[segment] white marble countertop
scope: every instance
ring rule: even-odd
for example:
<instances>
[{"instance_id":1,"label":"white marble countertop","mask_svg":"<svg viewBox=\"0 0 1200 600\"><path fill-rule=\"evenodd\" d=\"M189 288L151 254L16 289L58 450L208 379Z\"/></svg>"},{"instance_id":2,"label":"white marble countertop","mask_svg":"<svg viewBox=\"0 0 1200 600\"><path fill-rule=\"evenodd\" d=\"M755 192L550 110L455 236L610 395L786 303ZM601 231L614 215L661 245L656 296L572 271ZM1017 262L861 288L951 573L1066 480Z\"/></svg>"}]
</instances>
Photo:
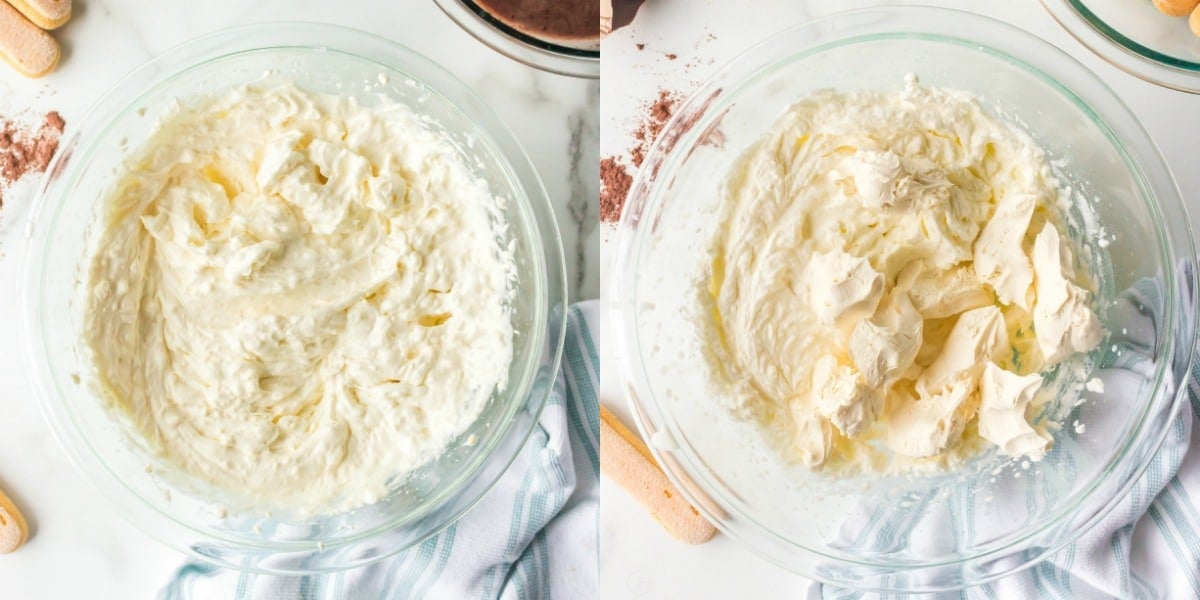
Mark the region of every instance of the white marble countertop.
<instances>
[{"instance_id":1,"label":"white marble countertop","mask_svg":"<svg viewBox=\"0 0 1200 600\"><path fill-rule=\"evenodd\" d=\"M44 79L28 81L0 64L0 114L57 110L66 118L68 129L100 95L124 75L158 53L197 35L239 24L277 20L321 21L358 28L398 41L434 59L475 89L514 131L535 164L553 201L564 240L572 301L599 295L597 206L598 188L598 83L541 73L494 53L461 30L429 1L368 2L364 1L324 2L287 0L180 2L139 2L132 0L75 0L75 18L55 34L65 48L60 69ZM23 600L78 598L152 598L184 556L154 540L120 518L68 462L39 414L32 387L26 376L16 333L18 322L19 273L24 240L20 223L27 211L35 182L29 178L8 192L0 216L0 391L0 488L7 490L29 518L34 533L25 547L10 555L0 556L0 598Z\"/></svg>"},{"instance_id":2,"label":"white marble countertop","mask_svg":"<svg viewBox=\"0 0 1200 600\"><path fill-rule=\"evenodd\" d=\"M789 26L823 14L871 5L906 3L874 0L649 0L631 26L615 33L602 43L601 157L620 156L634 143L630 133L641 117L642 107L663 88L687 94L716 69L753 44ZM702 546L687 546L670 538L625 491L602 478L601 547L602 598L616 600L684 598L803 598L808 582L767 562L727 537L722 535ZM1194 229L1200 222L1200 171L1196 167L1196 152L1200 150L1200 98L1148 84L1099 60L1060 27L1036 0L999 0L987 3L946 0L926 0L922 2L980 12L1030 31L1061 48L1100 75L1138 115L1172 166L1187 203ZM616 370L610 357L605 357L600 400L628 420L628 411L613 376ZM601 256L602 286L607 284L611 228L603 226Z\"/></svg>"}]
</instances>

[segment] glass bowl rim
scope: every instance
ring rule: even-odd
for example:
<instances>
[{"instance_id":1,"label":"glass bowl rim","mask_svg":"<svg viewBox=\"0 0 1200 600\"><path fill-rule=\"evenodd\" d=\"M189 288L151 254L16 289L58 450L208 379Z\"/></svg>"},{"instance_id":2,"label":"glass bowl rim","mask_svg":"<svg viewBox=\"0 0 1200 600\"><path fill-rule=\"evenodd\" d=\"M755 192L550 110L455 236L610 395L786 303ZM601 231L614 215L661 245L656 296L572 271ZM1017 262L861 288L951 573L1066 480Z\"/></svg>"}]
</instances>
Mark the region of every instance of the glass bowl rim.
<instances>
[{"instance_id":1,"label":"glass bowl rim","mask_svg":"<svg viewBox=\"0 0 1200 600\"><path fill-rule=\"evenodd\" d=\"M209 541L235 545L238 550L280 552L310 551L316 546L321 555L374 538L387 531L417 527L440 510L455 503L453 513L410 544L348 563L316 567L320 570L347 568L381 560L438 533L471 509L502 477L534 430L540 413L553 389L552 380L545 390L535 389L538 369L545 366L556 377L566 331L565 319L551 319L551 310L566 299L565 260L561 238L548 196L534 166L513 132L478 94L440 64L403 44L359 29L317 22L269 21L224 28L188 39L158 54L115 81L67 130L41 181L26 219L28 232L19 278L26 286L19 298L24 354L41 414L76 470L123 516L147 533L172 547L181 546L165 532L146 523L144 518ZM531 227L531 253L536 263L530 274L534 281L534 324L527 343L529 356L521 368L520 386L502 397L507 401L497 433L453 484L421 503L419 511L329 541L307 540L247 540L213 533L152 504L126 482L93 447L57 388L50 350L42 334L45 312L40 305L45 281L43 265L67 196L100 140L107 138L112 127L147 95L179 83L202 66L243 55L269 51L327 52L403 74L456 109L502 165L516 204ZM203 554L191 545L180 549L206 560L245 570L273 572ZM493 460L504 465L480 488L472 486ZM493 454L513 436L520 437L510 456ZM97 463L108 473L96 473L84 466ZM521 412L530 412L529 423L518 423ZM77 157L71 148L78 142L84 153ZM383 50L390 54L382 59L369 53ZM84 139L79 132L96 130ZM469 492L475 497L458 499Z\"/></svg>"},{"instance_id":2,"label":"glass bowl rim","mask_svg":"<svg viewBox=\"0 0 1200 600\"><path fill-rule=\"evenodd\" d=\"M1168 259L1176 255L1159 209L1163 193L1154 193L1144 170L1105 120L1073 91L1040 68L1008 52L945 30L969 30L964 24L983 26L1056 53L1057 59L1101 88L1124 113L1118 116L1135 126L1150 144L1152 159L1169 174L1163 157L1129 109L1107 85L1076 60L1035 35L989 17L956 9L914 5L893 5L843 11L787 28L744 50L719 69L680 105L648 152L633 181L617 230L615 260L611 275L612 302L607 306L613 325L620 377L636 426L644 439L650 439L652 422L661 424L675 441L670 460L663 460L663 450L648 443L656 459L679 489L714 525L774 563L791 568L778 558L761 552L740 530L706 507L714 503L738 520L752 524L754 530L809 556L848 564L910 572L985 559L1022 550L1019 546L1066 520L1078 505L1092 496L1103 477L1097 477L1070 507L1038 527L1004 538L1005 545L955 560L901 562L894 559L870 559L814 548L785 538L759 523L726 495L697 455L682 444L678 424L651 391L651 376L642 359L638 320L632 309L639 300L635 275L649 225L636 225L633 221L656 216L664 194L656 187L656 179L670 180L677 167L698 144L741 89L786 63L842 45L886 39L914 39L957 44L1004 60L1047 83L1085 113L1114 144L1135 176L1158 227L1159 255ZM865 33L839 32L821 43L813 43L814 33L860 14L926 16L926 29L943 28L940 32L902 30ZM1186 386L1176 385L1173 398L1164 398L1161 405L1147 404L1131 434L1103 472L1115 470L1148 437L1153 450L1161 446L1167 431L1144 431L1156 408L1176 416L1186 395ZM1166 273L1167 332L1177 325L1179 281L1173 269ZM1118 494L1102 510L1041 556L1069 543L1114 507ZM788 38L803 40L807 44L790 54L766 55L772 42ZM1161 396L1170 360L1164 360L1155 368L1153 397ZM1170 178L1172 209L1186 215L1174 178ZM693 497L686 480L696 481L701 491L717 501L703 502ZM1175 338L1167 336L1161 356L1174 357L1179 350ZM971 584L983 583L1022 569L1029 561ZM1195 246L1188 230L1184 253L1195 262ZM1144 460L1124 487L1131 486L1149 463ZM1170 374L1177 381L1186 375L1186 369ZM938 588L907 588L903 591L934 591ZM1186 333L1193 341L1197 332L1193 325Z\"/></svg>"},{"instance_id":3,"label":"glass bowl rim","mask_svg":"<svg viewBox=\"0 0 1200 600\"><path fill-rule=\"evenodd\" d=\"M1133 40L1101 18L1079 0L1039 0L1044 8L1065 31L1094 54L1115 67L1149 83L1191 94L1200 94L1200 61L1188 61L1162 53Z\"/></svg>"},{"instance_id":4,"label":"glass bowl rim","mask_svg":"<svg viewBox=\"0 0 1200 600\"><path fill-rule=\"evenodd\" d=\"M578 49L549 42L521 32L491 16L473 0L433 0L442 12L476 40L507 58L542 71L566 76L588 79L598 79L600 75L600 51ZM597 44L599 44L599 23L597 23Z\"/></svg>"}]
</instances>

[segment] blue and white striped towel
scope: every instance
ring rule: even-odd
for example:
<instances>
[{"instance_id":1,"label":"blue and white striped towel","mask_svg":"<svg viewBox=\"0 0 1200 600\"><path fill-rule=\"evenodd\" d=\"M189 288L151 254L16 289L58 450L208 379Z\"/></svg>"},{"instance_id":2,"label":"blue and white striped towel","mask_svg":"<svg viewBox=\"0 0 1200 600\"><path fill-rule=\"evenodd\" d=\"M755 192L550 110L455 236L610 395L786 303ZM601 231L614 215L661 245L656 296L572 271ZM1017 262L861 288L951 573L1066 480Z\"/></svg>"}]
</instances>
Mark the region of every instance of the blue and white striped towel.
<instances>
[{"instance_id":1,"label":"blue and white striped towel","mask_svg":"<svg viewBox=\"0 0 1200 600\"><path fill-rule=\"evenodd\" d=\"M1067 546L1032 567L988 584L957 592L912 596L866 593L815 583L809 589L808 600L864 600L868 598L903 598L982 600L1013 599L1106 599L1110 598L1148 600L1200 599L1200 438L1200 427L1193 427L1193 420L1200 417L1200 365L1193 365L1188 382L1189 406L1185 406L1171 424L1162 447L1130 492L1106 517L1074 543ZM861 539L889 535L900 537L907 535L896 531L896 522L911 510L899 509L890 518L886 507L865 519L867 525L853 534ZM1104 377L1107 389L1136 389L1134 373L1145 370L1136 354ZM1127 307L1142 313L1140 306L1157 306L1158 289L1152 282L1144 281L1122 295ZM1188 295L1194 298L1192 267L1186 265L1179 270ZM987 528L988 517L973 519L976 526ZM921 526L910 522L900 528L910 531ZM971 511L969 499L963 503Z\"/></svg>"},{"instance_id":2,"label":"blue and white striped towel","mask_svg":"<svg viewBox=\"0 0 1200 600\"><path fill-rule=\"evenodd\" d=\"M598 524L599 424L598 405L599 355L588 324L595 321L597 302L589 302L570 307L561 373L534 433L505 475L469 513L447 529L410 550L370 566L324 575L302 576L266 576L219 569L198 562L186 562L159 595L162 600L222 599L253 600L431 599L584 600L598 597Z\"/></svg>"}]
</instances>

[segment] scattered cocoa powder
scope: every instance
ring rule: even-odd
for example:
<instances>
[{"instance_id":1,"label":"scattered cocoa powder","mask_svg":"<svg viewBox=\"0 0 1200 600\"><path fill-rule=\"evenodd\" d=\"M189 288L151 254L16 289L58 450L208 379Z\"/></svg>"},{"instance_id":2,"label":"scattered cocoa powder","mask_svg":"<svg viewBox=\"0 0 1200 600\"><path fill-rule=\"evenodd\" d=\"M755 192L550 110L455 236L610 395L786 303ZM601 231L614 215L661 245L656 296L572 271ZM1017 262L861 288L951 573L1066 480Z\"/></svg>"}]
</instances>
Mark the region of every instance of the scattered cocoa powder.
<instances>
[{"instance_id":1,"label":"scattered cocoa powder","mask_svg":"<svg viewBox=\"0 0 1200 600\"><path fill-rule=\"evenodd\" d=\"M660 90L655 101L644 105L645 116L632 133L635 141L630 150L631 163L636 167L640 167L644 160L646 153L658 137L667 122L673 114L677 105L682 98L680 93L668 90Z\"/></svg>"},{"instance_id":2,"label":"scattered cocoa powder","mask_svg":"<svg viewBox=\"0 0 1200 600\"><path fill-rule=\"evenodd\" d=\"M601 199L600 216L602 223L615 223L619 220L633 180L631 171L641 167L651 146L655 143L666 124L674 114L683 96L680 92L660 89L655 100L643 105L644 116L633 130L633 144L628 150L630 168L617 156L605 157L601 162ZM725 138L719 128L720 118L703 135L700 144L721 147ZM705 38L695 44L698 51L701 43L717 39L715 35L706 29ZM664 53L666 60L674 61L679 58L678 53ZM700 63L695 60L684 65L685 70L694 67ZM647 43L636 43L637 50L642 51L647 47ZM704 108L719 94L718 90L705 103ZM689 129L693 123L685 123L683 130ZM704 64L713 64L711 58Z\"/></svg>"},{"instance_id":3,"label":"scattered cocoa powder","mask_svg":"<svg viewBox=\"0 0 1200 600\"><path fill-rule=\"evenodd\" d=\"M59 140L66 123L58 112L52 111L44 116L36 133L19 121L0 116L0 208L4 207L5 193L11 185L26 175L44 172L58 147Z\"/></svg>"},{"instance_id":4,"label":"scattered cocoa powder","mask_svg":"<svg viewBox=\"0 0 1200 600\"><path fill-rule=\"evenodd\" d=\"M674 109L680 98L680 93L660 89L658 97L655 102L649 105L649 112L654 135L658 133L673 114Z\"/></svg>"},{"instance_id":5,"label":"scattered cocoa powder","mask_svg":"<svg viewBox=\"0 0 1200 600\"><path fill-rule=\"evenodd\" d=\"M670 119L682 97L680 93L668 90L660 90L655 100L644 104L642 110L644 115L633 131L634 142L629 151L629 159L633 169L639 168L642 164L646 154ZM632 181L631 169L617 157L610 156L601 160L601 202L600 213L601 221L607 223L616 223L620 218Z\"/></svg>"},{"instance_id":6,"label":"scattered cocoa powder","mask_svg":"<svg viewBox=\"0 0 1200 600\"><path fill-rule=\"evenodd\" d=\"M619 220L624 204L632 183L632 177L625 165L617 157L605 157L600 164L601 187L600 210L600 217L602 222L609 223L615 223Z\"/></svg>"}]
</instances>

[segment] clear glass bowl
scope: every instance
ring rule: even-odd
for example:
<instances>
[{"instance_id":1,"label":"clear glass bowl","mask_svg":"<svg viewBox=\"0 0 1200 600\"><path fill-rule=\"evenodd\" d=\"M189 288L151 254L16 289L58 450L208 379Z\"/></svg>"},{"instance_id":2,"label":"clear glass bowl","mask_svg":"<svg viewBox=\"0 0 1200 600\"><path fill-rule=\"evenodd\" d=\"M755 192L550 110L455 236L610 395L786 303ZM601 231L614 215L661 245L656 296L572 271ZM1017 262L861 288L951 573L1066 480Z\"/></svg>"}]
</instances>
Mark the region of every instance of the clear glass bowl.
<instances>
[{"instance_id":1,"label":"clear glass bowl","mask_svg":"<svg viewBox=\"0 0 1200 600\"><path fill-rule=\"evenodd\" d=\"M948 9L895 7L847 12L784 31L743 54L721 70L676 112L637 174L618 228L609 309L614 320L617 363L637 426L668 474L692 503L720 529L784 568L826 582L858 589L913 592L958 589L1020 570L1074 539L1105 515L1145 468L1182 404L1195 334L1192 270L1179 267L1196 257L1180 193L1156 146L1118 97L1086 68L1040 39L991 19ZM945 474L837 478L783 463L755 424L734 419L701 350L704 338L698 288L708 269L708 247L719 223L720 187L734 160L765 133L785 107L816 89L900 89L909 72L918 74L923 84L969 91L1001 118L1029 132L1048 153L1060 178L1075 190L1069 212L1078 222L1090 216L1098 226L1072 232L1100 279L1100 314L1109 336L1081 366L1108 383L1103 394L1066 388L1053 404L1069 407L1083 393L1088 401L1072 409L1048 457L1025 468L988 451L960 469ZM1140 315L1121 297L1130 289L1142 290ZM1094 229L1107 231L1103 243Z\"/></svg>"},{"instance_id":2,"label":"clear glass bowl","mask_svg":"<svg viewBox=\"0 0 1200 600\"><path fill-rule=\"evenodd\" d=\"M596 38L592 40L567 41L538 38L518 30L491 15L488 10L473 0L434 0L441 10L468 33L495 51L521 63L547 72L576 77L595 79L600 77L600 55L599 20L596 24Z\"/></svg>"},{"instance_id":3,"label":"clear glass bowl","mask_svg":"<svg viewBox=\"0 0 1200 600\"><path fill-rule=\"evenodd\" d=\"M283 23L241 27L198 38L164 53L122 80L65 137L32 209L24 277L24 343L43 412L73 462L127 518L153 536L193 555L236 569L278 573L327 571L370 563L408 548L449 525L473 506L502 475L528 437L549 394L559 364L564 333L565 269L560 238L546 193L522 147L481 98L431 61L396 43L355 30L317 24ZM385 500L350 512L302 518L279 515L260 508L224 509L220 492L192 481L151 452L126 423L101 406L80 332L87 261L100 229L93 226L98 206L131 149L138 147L151 132L163 110L177 98L217 92L264 76L290 80L313 91L355 96L367 106L385 97L411 106L446 136L496 195L509 197L504 216L517 259L519 282L512 314L516 335L507 388L493 394L478 420L438 458L397 484Z\"/></svg>"},{"instance_id":4,"label":"clear glass bowl","mask_svg":"<svg viewBox=\"0 0 1200 600\"><path fill-rule=\"evenodd\" d=\"M1100 57L1121 69L1150 82L1185 92L1200 93L1200 37L1191 32L1187 17L1172 17L1159 12L1150 0L1040 0L1045 8L1068 32Z\"/></svg>"}]
</instances>

